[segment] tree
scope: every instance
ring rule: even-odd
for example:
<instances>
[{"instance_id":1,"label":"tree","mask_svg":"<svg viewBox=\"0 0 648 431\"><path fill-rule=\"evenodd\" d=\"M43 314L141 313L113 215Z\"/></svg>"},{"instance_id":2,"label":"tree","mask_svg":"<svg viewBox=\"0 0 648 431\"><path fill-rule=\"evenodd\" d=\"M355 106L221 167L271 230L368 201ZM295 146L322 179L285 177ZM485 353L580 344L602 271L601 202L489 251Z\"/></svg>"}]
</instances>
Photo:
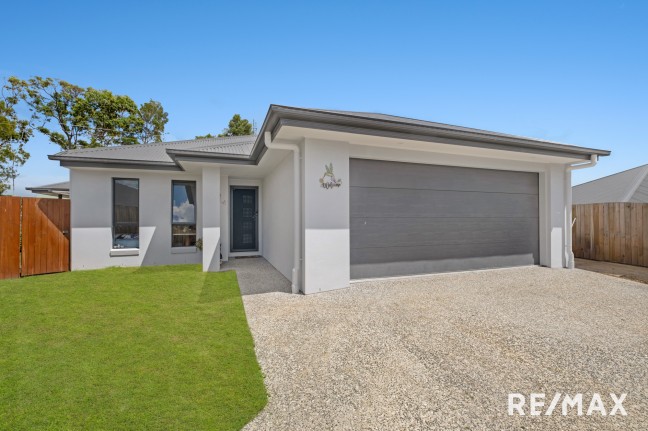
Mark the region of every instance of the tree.
<instances>
[{"instance_id":1,"label":"tree","mask_svg":"<svg viewBox=\"0 0 648 431\"><path fill-rule=\"evenodd\" d=\"M29 153L25 150L24 146L32 135L33 132L28 121L19 119L15 110L15 105L18 103L20 95L16 93L4 90L0 99L0 195L4 194L10 187L9 181L16 178L17 174L16 166L22 166L29 157Z\"/></svg>"},{"instance_id":2,"label":"tree","mask_svg":"<svg viewBox=\"0 0 648 431\"><path fill-rule=\"evenodd\" d=\"M205 135L199 135L195 136L195 139L202 139L210 138L214 138L218 137L209 133Z\"/></svg>"},{"instance_id":3,"label":"tree","mask_svg":"<svg viewBox=\"0 0 648 431\"><path fill-rule=\"evenodd\" d=\"M78 98L73 108L73 116L76 120L75 125L81 129L89 140L84 142L86 147L97 147L117 145L131 145L139 143L138 138L141 134L144 123L139 113L138 107L132 99L127 96L115 95L107 90L98 90L89 87L82 97Z\"/></svg>"},{"instance_id":4,"label":"tree","mask_svg":"<svg viewBox=\"0 0 648 431\"><path fill-rule=\"evenodd\" d=\"M74 116L73 109L77 100L84 92L83 88L68 83L64 81L60 81L49 78L34 77L26 81L15 77L10 77L5 89L17 95L27 103L32 114L30 122L39 123L35 128L49 137L50 141L58 145L64 150L76 148L86 143L80 139L84 131L77 126L77 120ZM60 131L56 131L46 127L53 118L59 125Z\"/></svg>"},{"instance_id":5,"label":"tree","mask_svg":"<svg viewBox=\"0 0 648 431\"><path fill-rule=\"evenodd\" d=\"M140 115L143 121L143 127L139 139L141 143L146 144L152 142L161 142L163 139L163 135L166 123L168 122L168 113L164 111L161 103L153 100L151 100L141 105L139 109Z\"/></svg>"},{"instance_id":6,"label":"tree","mask_svg":"<svg viewBox=\"0 0 648 431\"><path fill-rule=\"evenodd\" d=\"M253 128L251 123L246 119L242 119L239 114L235 114L229 122L228 127L223 130L223 133L220 134L216 137L243 136L252 135L253 133ZM213 138L217 136L209 134L204 135L200 135L195 137L196 139Z\"/></svg>"},{"instance_id":7,"label":"tree","mask_svg":"<svg viewBox=\"0 0 648 431\"><path fill-rule=\"evenodd\" d=\"M242 119L239 114L235 114L229 122L228 128L224 129L222 134L219 134L219 137L237 136L253 135L252 124L246 119Z\"/></svg>"},{"instance_id":8,"label":"tree","mask_svg":"<svg viewBox=\"0 0 648 431\"><path fill-rule=\"evenodd\" d=\"M35 125L35 129L47 136L51 142L57 144L64 150L91 147L137 144L142 136L145 122L136 104L130 97L123 95L114 95L111 91L83 88L58 79L34 77L24 81L12 76L4 88L18 95L26 103L31 112L30 123Z\"/></svg>"}]
</instances>

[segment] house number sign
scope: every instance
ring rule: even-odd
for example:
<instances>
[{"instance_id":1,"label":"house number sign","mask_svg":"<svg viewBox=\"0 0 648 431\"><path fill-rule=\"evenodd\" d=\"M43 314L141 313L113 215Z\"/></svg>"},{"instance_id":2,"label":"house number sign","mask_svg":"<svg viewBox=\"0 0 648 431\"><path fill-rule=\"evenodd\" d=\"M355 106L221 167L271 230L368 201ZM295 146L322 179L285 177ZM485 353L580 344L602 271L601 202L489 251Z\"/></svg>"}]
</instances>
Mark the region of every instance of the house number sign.
<instances>
[{"instance_id":1,"label":"house number sign","mask_svg":"<svg viewBox=\"0 0 648 431\"><path fill-rule=\"evenodd\" d=\"M319 180L321 187L325 189L331 189L340 187L342 183L342 180L336 178L333 170L333 166L332 162L325 166L325 172L323 176Z\"/></svg>"}]
</instances>

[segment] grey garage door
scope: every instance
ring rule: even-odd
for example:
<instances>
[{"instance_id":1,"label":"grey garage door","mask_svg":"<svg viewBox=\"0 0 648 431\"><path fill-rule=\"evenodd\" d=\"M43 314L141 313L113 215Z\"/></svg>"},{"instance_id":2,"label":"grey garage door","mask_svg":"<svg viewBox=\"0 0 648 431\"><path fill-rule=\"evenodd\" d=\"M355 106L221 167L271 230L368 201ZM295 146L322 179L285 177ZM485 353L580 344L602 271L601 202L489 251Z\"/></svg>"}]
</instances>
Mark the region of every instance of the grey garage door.
<instances>
[{"instance_id":1,"label":"grey garage door","mask_svg":"<svg viewBox=\"0 0 648 431\"><path fill-rule=\"evenodd\" d=\"M370 160L352 159L350 163L350 210L351 278L356 279L538 264L539 259L538 206L538 173L531 173Z\"/></svg>"}]
</instances>

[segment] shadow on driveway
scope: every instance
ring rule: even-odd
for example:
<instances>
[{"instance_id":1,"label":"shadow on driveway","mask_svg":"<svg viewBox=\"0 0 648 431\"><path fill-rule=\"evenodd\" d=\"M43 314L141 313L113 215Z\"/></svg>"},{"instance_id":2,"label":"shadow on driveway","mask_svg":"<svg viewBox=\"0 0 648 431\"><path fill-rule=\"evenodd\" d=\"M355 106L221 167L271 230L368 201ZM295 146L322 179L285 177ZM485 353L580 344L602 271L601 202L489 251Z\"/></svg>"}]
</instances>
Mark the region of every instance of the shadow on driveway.
<instances>
[{"instance_id":1,"label":"shadow on driveway","mask_svg":"<svg viewBox=\"0 0 648 431\"><path fill-rule=\"evenodd\" d=\"M576 267L583 270L590 271L631 280L643 283L648 284L648 267L644 267L621 264L583 259L575 259Z\"/></svg>"}]
</instances>

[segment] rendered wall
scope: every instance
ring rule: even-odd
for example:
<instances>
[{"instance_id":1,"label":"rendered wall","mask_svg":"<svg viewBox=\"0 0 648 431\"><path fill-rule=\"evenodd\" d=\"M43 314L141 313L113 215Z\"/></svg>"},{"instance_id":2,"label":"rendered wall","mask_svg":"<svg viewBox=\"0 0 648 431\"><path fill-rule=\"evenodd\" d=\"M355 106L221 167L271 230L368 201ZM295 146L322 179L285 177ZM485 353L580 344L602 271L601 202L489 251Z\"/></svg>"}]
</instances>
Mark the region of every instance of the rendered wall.
<instances>
[{"instance_id":1,"label":"rendered wall","mask_svg":"<svg viewBox=\"0 0 648 431\"><path fill-rule=\"evenodd\" d=\"M303 292L307 294L348 287L350 280L349 187L349 144L342 142L321 141L307 139L304 144L303 161L304 168L302 181L304 200L303 226L304 230ZM328 164L333 164L333 169L336 179L341 180L341 185L337 187L325 188L321 186L320 179L324 175Z\"/></svg>"},{"instance_id":2,"label":"rendered wall","mask_svg":"<svg viewBox=\"0 0 648 431\"><path fill-rule=\"evenodd\" d=\"M201 253L192 248L172 251L171 242L171 181L175 179L180 180L192 180L197 182L197 228L200 236L202 222L201 215L202 206L200 177L194 176L179 172L150 172L138 170L87 170L75 168L70 170L71 216L71 258L72 270L101 268L113 266L134 266L191 263L196 264L201 262ZM140 220L140 247L139 254L135 256L110 256L112 245L112 180L114 178L139 178Z\"/></svg>"},{"instance_id":3,"label":"rendered wall","mask_svg":"<svg viewBox=\"0 0 648 431\"><path fill-rule=\"evenodd\" d=\"M202 257L203 271L208 272L220 271L221 230L221 179L220 168L216 167L207 167L202 170L202 187L201 192L197 192L202 196L202 205L198 210L202 215L202 236L203 244Z\"/></svg>"},{"instance_id":4,"label":"rendered wall","mask_svg":"<svg viewBox=\"0 0 648 431\"><path fill-rule=\"evenodd\" d=\"M261 203L263 214L262 220L263 256L269 262L290 281L292 277L294 247L293 240L294 234L293 169L293 154L289 152L276 168L263 179L263 195Z\"/></svg>"}]
</instances>

